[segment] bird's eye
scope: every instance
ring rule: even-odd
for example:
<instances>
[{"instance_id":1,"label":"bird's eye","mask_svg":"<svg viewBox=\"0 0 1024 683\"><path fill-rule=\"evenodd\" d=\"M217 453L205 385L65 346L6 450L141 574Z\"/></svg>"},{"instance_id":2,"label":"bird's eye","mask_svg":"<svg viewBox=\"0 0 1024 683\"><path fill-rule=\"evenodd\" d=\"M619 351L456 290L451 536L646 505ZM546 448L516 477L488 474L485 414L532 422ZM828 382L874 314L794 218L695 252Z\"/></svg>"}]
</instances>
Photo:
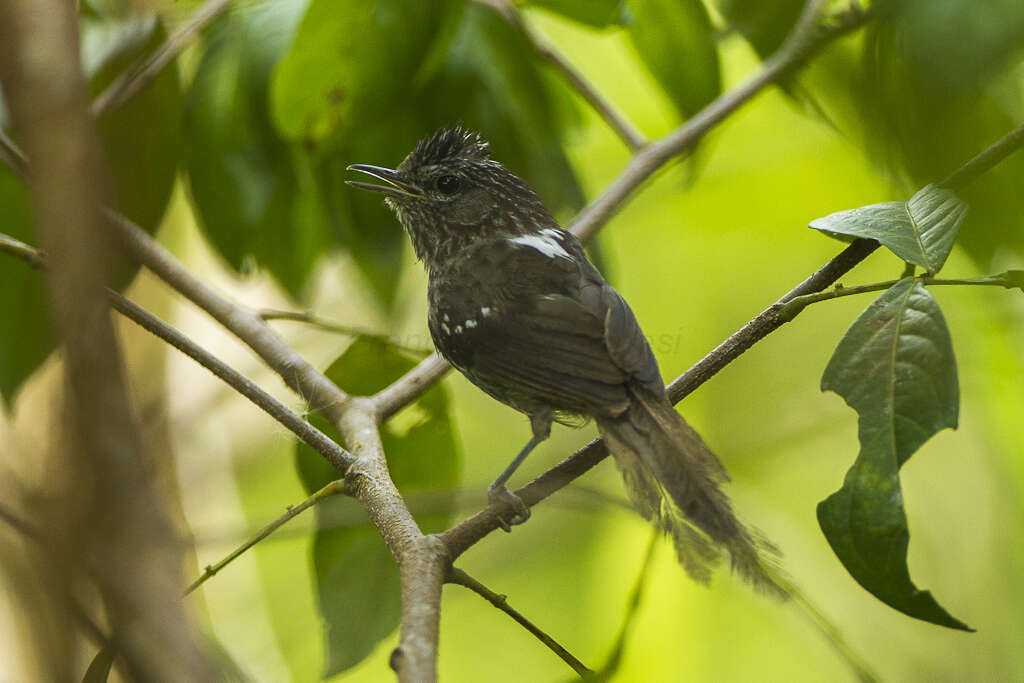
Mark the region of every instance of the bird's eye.
<instances>
[{"instance_id":1,"label":"bird's eye","mask_svg":"<svg viewBox=\"0 0 1024 683\"><path fill-rule=\"evenodd\" d=\"M460 189L461 183L459 177L452 175L443 175L438 179L436 184L438 191L446 195L453 195Z\"/></svg>"}]
</instances>

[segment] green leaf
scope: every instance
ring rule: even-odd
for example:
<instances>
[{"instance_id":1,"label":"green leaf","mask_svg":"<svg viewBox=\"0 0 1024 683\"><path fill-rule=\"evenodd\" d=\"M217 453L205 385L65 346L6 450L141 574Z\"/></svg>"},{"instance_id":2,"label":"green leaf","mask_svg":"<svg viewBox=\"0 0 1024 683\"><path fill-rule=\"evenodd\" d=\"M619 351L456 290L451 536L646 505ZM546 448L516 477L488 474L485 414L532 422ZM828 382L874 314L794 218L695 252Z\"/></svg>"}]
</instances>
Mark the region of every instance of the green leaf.
<instances>
[{"instance_id":1,"label":"green leaf","mask_svg":"<svg viewBox=\"0 0 1024 683\"><path fill-rule=\"evenodd\" d=\"M268 83L271 72L287 48L309 0L280 0L225 14L211 27L205 50L187 98L185 120L187 134L185 154L191 194L205 235L218 252L237 270L241 271L251 258L264 267L296 298L319 257L331 241L308 163L279 136L270 121Z\"/></svg>"},{"instance_id":2,"label":"green leaf","mask_svg":"<svg viewBox=\"0 0 1024 683\"><path fill-rule=\"evenodd\" d=\"M837 236L876 239L905 261L921 267L931 274L938 273L946 260L969 208L952 191L929 184L917 192L906 202L888 202L835 213L811 222L810 227Z\"/></svg>"},{"instance_id":3,"label":"green leaf","mask_svg":"<svg viewBox=\"0 0 1024 683\"><path fill-rule=\"evenodd\" d=\"M273 117L278 130L288 139L302 142L308 150L316 148L329 139L338 142L362 133L363 126L376 124L379 116L398 104L413 82L431 47L444 15L446 3L415 0L376 0L372 2L339 3L335 0L312 0L288 52L274 73L271 91Z\"/></svg>"},{"instance_id":4,"label":"green leaf","mask_svg":"<svg viewBox=\"0 0 1024 683\"><path fill-rule=\"evenodd\" d=\"M729 25L740 33L753 47L759 56L765 58L775 52L791 31L805 3L804 0L717 0L715 4Z\"/></svg>"},{"instance_id":5,"label":"green leaf","mask_svg":"<svg viewBox=\"0 0 1024 683\"><path fill-rule=\"evenodd\" d=\"M538 67L533 48L517 30L491 10L470 2L465 8L445 60L435 77L425 85L424 109L433 113L431 120L437 123L449 123L460 120L473 129L481 131L491 144L493 156L534 187L548 208L557 214L561 210L575 210L583 206L584 197L563 150L562 140L571 111L567 93L561 81L547 80Z\"/></svg>"},{"instance_id":6,"label":"green leaf","mask_svg":"<svg viewBox=\"0 0 1024 683\"><path fill-rule=\"evenodd\" d=\"M172 62L148 86L122 105L105 113L99 120L99 129L108 168L113 178L115 195L113 200L117 209L149 232L154 232L169 202L182 149L182 119L184 100L176 65ZM121 73L154 51L166 41L167 31L155 15L143 15L121 20L98 20L83 18L81 28L82 58L93 96L98 95Z\"/></svg>"},{"instance_id":7,"label":"green leaf","mask_svg":"<svg viewBox=\"0 0 1024 683\"><path fill-rule=\"evenodd\" d=\"M109 646L105 646L98 651L89 665L82 679L82 683L106 683L109 678L115 656L114 649Z\"/></svg>"},{"instance_id":8,"label":"green leaf","mask_svg":"<svg viewBox=\"0 0 1024 683\"><path fill-rule=\"evenodd\" d=\"M5 330L0 348L0 396L5 397L7 405L12 405L17 392L24 381L49 355L57 342L50 319L49 304L41 274L10 256L0 253L0 329ZM8 168L0 166L0 213L3 217L3 232L26 243L35 243L35 233L28 193L20 180Z\"/></svg>"},{"instance_id":9,"label":"green leaf","mask_svg":"<svg viewBox=\"0 0 1024 683\"><path fill-rule=\"evenodd\" d=\"M853 324L839 344L822 378L822 391L836 391L858 414L860 453L845 478L842 488L817 505L818 522L836 555L857 582L888 605L912 617L955 629L971 630L941 607L928 591L919 590L911 581L906 562L909 537L898 472L907 459L937 431L957 426L959 394L955 360L951 339L940 309L928 291L912 278L904 278L881 295Z\"/></svg>"},{"instance_id":10,"label":"green leaf","mask_svg":"<svg viewBox=\"0 0 1024 683\"><path fill-rule=\"evenodd\" d=\"M373 526L341 527L332 524L332 512L351 501L335 499L316 507L318 529L313 542L313 558L320 609L325 622L327 659L325 678L358 664L398 625L400 614L400 589L397 565ZM415 500L415 494L450 491L459 483L460 459L449 417L447 393L441 386L434 387L384 425L380 431L392 478L406 499ZM415 363L380 341L359 338L328 369L326 375L351 394L364 395L379 390L414 367ZM312 493L339 475L317 454L301 443L297 449L297 465L306 490ZM451 518L453 499L448 496L441 505L415 517L426 534L444 529ZM315 415L311 421L332 436L337 438L324 419Z\"/></svg>"},{"instance_id":11,"label":"green leaf","mask_svg":"<svg viewBox=\"0 0 1024 683\"><path fill-rule=\"evenodd\" d=\"M527 4L530 6L541 7L573 20L593 27L602 28L612 24L622 23L624 18L624 11L623 0L532 0Z\"/></svg>"},{"instance_id":12,"label":"green leaf","mask_svg":"<svg viewBox=\"0 0 1024 683\"><path fill-rule=\"evenodd\" d=\"M711 22L706 8L701 0L628 0L632 21L629 25L629 36L639 56L684 118L690 117L720 94L721 85L718 55Z\"/></svg>"}]
</instances>

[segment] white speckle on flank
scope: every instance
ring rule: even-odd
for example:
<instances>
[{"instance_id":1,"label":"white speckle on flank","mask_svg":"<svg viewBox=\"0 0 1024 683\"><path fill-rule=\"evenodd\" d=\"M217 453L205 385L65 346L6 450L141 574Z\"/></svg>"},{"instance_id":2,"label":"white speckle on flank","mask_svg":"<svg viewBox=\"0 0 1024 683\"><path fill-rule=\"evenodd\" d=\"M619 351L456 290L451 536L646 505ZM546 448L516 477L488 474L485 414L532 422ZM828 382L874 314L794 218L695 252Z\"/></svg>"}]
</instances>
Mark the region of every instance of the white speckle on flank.
<instances>
[{"instance_id":1,"label":"white speckle on flank","mask_svg":"<svg viewBox=\"0 0 1024 683\"><path fill-rule=\"evenodd\" d=\"M444 322L449 322L450 319L448 314L444 312L443 317Z\"/></svg>"},{"instance_id":2,"label":"white speckle on flank","mask_svg":"<svg viewBox=\"0 0 1024 683\"><path fill-rule=\"evenodd\" d=\"M457 325L455 328L455 332L456 334L460 334L463 332L463 328L462 325Z\"/></svg>"},{"instance_id":3,"label":"white speckle on flank","mask_svg":"<svg viewBox=\"0 0 1024 683\"><path fill-rule=\"evenodd\" d=\"M450 334L451 331L447 324L443 323L441 325L442 330L447 334Z\"/></svg>"},{"instance_id":4,"label":"white speckle on flank","mask_svg":"<svg viewBox=\"0 0 1024 683\"><path fill-rule=\"evenodd\" d=\"M475 328L477 326L477 322L472 319L470 319L464 322L465 326L467 329Z\"/></svg>"},{"instance_id":5,"label":"white speckle on flank","mask_svg":"<svg viewBox=\"0 0 1024 683\"><path fill-rule=\"evenodd\" d=\"M484 317L488 317L492 314L492 309L489 307L482 307L481 312L482 316Z\"/></svg>"},{"instance_id":6,"label":"white speckle on flank","mask_svg":"<svg viewBox=\"0 0 1024 683\"><path fill-rule=\"evenodd\" d=\"M537 234L523 235L508 239L512 243L530 247L551 258L558 258L571 259L570 255L561 245L557 239L558 233L551 229L546 229Z\"/></svg>"}]
</instances>

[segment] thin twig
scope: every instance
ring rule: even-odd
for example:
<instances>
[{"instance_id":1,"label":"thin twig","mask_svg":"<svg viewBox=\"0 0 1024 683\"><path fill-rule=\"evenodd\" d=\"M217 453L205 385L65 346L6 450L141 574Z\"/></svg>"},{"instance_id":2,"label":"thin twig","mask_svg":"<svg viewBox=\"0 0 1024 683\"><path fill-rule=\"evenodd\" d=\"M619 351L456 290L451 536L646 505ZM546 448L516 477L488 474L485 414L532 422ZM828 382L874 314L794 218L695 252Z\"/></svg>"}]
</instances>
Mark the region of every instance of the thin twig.
<instances>
[{"instance_id":1,"label":"thin twig","mask_svg":"<svg viewBox=\"0 0 1024 683\"><path fill-rule=\"evenodd\" d=\"M1 127L0 129L0 161L9 167L20 180L24 181L27 173L27 160L23 153L20 149Z\"/></svg>"},{"instance_id":2,"label":"thin twig","mask_svg":"<svg viewBox=\"0 0 1024 683\"><path fill-rule=\"evenodd\" d=\"M304 419L243 375L197 344L172 326L166 323L117 292L107 289L107 295L112 307L126 317L194 360L263 410L323 456L340 471L344 472L355 461L354 457ZM0 233L0 250L20 258L36 268L43 268L45 263L39 250Z\"/></svg>"},{"instance_id":3,"label":"thin twig","mask_svg":"<svg viewBox=\"0 0 1024 683\"><path fill-rule=\"evenodd\" d=\"M405 344L387 335L357 326L346 325L325 319L311 312L301 312L272 309L260 309L257 314L265 321L283 320L301 322L326 331L354 337L360 337L373 340L402 351L419 356L429 356L434 350Z\"/></svg>"},{"instance_id":4,"label":"thin twig","mask_svg":"<svg viewBox=\"0 0 1024 683\"><path fill-rule=\"evenodd\" d=\"M328 498L345 492L345 480L334 480L298 504L288 506L285 513L270 523L216 564L205 567L203 573L184 590L183 595L187 596L245 552L302 512Z\"/></svg>"},{"instance_id":5,"label":"thin twig","mask_svg":"<svg viewBox=\"0 0 1024 683\"><path fill-rule=\"evenodd\" d=\"M522 626L568 665L583 679L594 673L550 636L507 603L507 595L495 593L459 568L451 567L448 572L445 582L465 587L481 596L495 607L505 613Z\"/></svg>"},{"instance_id":6,"label":"thin twig","mask_svg":"<svg viewBox=\"0 0 1024 683\"><path fill-rule=\"evenodd\" d=\"M693 148L705 134L744 104L766 86L777 82L804 63L809 56L829 42L863 25L870 17L866 12L851 10L834 16L824 24L818 21L825 0L809 0L790 35L775 54L762 65L760 71L735 88L718 97L685 123L666 136L648 145L634 156L619 175L571 221L567 228L585 242L616 213L638 187L669 160Z\"/></svg>"},{"instance_id":7,"label":"thin twig","mask_svg":"<svg viewBox=\"0 0 1024 683\"><path fill-rule=\"evenodd\" d=\"M839 287L816 293L803 295L790 300L783 305L777 314L789 322L811 304L860 294L887 290L902 280L890 280L871 284L848 287ZM1021 288L1021 278L1013 275L1022 271L1007 271L1009 272L975 278L957 279L921 277L915 279L925 286L994 286L1012 289Z\"/></svg>"},{"instance_id":8,"label":"thin twig","mask_svg":"<svg viewBox=\"0 0 1024 683\"><path fill-rule=\"evenodd\" d=\"M990 169L1024 145L1024 123L1022 125L1005 135L971 160L956 170L938 184L939 186L954 190L965 186Z\"/></svg>"},{"instance_id":9,"label":"thin twig","mask_svg":"<svg viewBox=\"0 0 1024 683\"><path fill-rule=\"evenodd\" d=\"M652 529L651 537L629 598L626 607L619 633L611 652L605 663L591 681L608 681L617 673L624 653L627 639L639 610L648 576L659 540L662 534L658 529Z\"/></svg>"},{"instance_id":10,"label":"thin twig","mask_svg":"<svg viewBox=\"0 0 1024 683\"><path fill-rule=\"evenodd\" d=\"M793 600L793 604L799 608L802 615L808 619L825 637L862 683L875 683L881 679L874 672L870 666L845 639L840 631L824 613L820 611L792 581L780 573L776 573L773 578L778 584Z\"/></svg>"},{"instance_id":11,"label":"thin twig","mask_svg":"<svg viewBox=\"0 0 1024 683\"><path fill-rule=\"evenodd\" d=\"M517 7L507 0L472 0L477 4L495 11L522 34L540 57L562 73L576 90L605 121L627 146L631 151L636 152L648 144L645 138L607 98L546 39L526 22Z\"/></svg>"},{"instance_id":12,"label":"thin twig","mask_svg":"<svg viewBox=\"0 0 1024 683\"><path fill-rule=\"evenodd\" d=\"M91 106L92 113L97 118L109 111L121 106L151 84L204 27L208 25L218 16L230 6L232 0L207 0L192 16L189 20L182 24L159 48L124 71L99 95L95 98Z\"/></svg>"}]
</instances>

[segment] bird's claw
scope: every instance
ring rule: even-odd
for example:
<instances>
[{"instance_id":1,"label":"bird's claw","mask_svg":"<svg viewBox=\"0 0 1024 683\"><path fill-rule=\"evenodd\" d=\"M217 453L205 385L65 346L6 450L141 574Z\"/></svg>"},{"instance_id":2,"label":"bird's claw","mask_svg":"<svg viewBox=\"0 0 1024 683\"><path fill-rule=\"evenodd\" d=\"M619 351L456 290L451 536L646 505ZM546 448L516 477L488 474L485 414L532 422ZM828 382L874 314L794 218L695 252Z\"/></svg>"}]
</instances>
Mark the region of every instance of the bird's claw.
<instances>
[{"instance_id":1,"label":"bird's claw","mask_svg":"<svg viewBox=\"0 0 1024 683\"><path fill-rule=\"evenodd\" d=\"M497 515L498 525L506 532L511 532L511 527L526 522L530 516L530 510L522 500L503 485L493 486L488 488L488 500L490 505L497 505L510 508L514 511L512 515L507 517L504 511Z\"/></svg>"}]
</instances>

